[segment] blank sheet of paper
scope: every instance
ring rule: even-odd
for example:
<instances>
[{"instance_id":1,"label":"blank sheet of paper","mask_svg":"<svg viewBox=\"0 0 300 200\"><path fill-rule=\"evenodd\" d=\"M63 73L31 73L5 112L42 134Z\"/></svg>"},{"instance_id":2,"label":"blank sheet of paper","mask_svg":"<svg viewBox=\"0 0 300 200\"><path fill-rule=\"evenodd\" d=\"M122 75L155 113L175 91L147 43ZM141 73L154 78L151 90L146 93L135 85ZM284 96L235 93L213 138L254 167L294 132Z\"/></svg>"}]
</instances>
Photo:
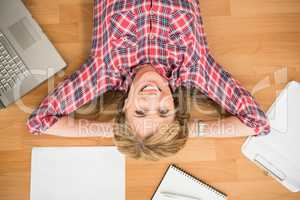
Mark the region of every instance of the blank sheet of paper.
<instances>
[{"instance_id":1,"label":"blank sheet of paper","mask_svg":"<svg viewBox=\"0 0 300 200\"><path fill-rule=\"evenodd\" d=\"M115 147L50 147L44 148L32 148L31 173L31 185L30 200L97 200L101 199L110 200L125 200L125 159L118 151Z\"/></svg>"}]
</instances>

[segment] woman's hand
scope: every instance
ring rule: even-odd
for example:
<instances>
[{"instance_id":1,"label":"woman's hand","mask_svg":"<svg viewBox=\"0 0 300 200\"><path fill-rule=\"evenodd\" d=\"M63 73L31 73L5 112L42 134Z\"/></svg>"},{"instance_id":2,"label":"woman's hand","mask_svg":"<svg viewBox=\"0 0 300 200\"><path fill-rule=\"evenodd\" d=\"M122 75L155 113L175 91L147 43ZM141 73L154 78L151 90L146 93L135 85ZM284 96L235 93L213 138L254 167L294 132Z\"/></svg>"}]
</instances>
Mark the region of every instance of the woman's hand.
<instances>
[{"instance_id":1,"label":"woman's hand","mask_svg":"<svg viewBox=\"0 0 300 200\"><path fill-rule=\"evenodd\" d=\"M46 134L65 137L112 137L113 133L113 123L111 122L104 122L92 121L84 119L74 119L70 117L66 116L61 118L52 126L44 132Z\"/></svg>"},{"instance_id":2,"label":"woman's hand","mask_svg":"<svg viewBox=\"0 0 300 200\"><path fill-rule=\"evenodd\" d=\"M235 116L231 116L226 118L217 120L210 121L200 122L200 126L198 126L197 121L198 120L191 121L189 125L191 135L195 137L197 136L210 137L242 137L246 136L255 135L255 130L247 126L243 123L236 117Z\"/></svg>"}]
</instances>

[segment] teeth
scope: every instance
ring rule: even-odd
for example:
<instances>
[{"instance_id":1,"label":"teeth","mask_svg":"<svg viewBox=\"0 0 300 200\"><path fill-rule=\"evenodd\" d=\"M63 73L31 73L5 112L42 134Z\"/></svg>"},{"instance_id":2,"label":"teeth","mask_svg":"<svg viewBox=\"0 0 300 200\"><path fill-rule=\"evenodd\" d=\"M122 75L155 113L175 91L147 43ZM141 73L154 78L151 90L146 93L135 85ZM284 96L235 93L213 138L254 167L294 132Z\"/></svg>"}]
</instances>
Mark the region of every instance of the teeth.
<instances>
[{"instance_id":1,"label":"teeth","mask_svg":"<svg viewBox=\"0 0 300 200\"><path fill-rule=\"evenodd\" d=\"M155 90L159 91L158 87L154 86L148 86L144 87L142 91L149 90Z\"/></svg>"}]
</instances>

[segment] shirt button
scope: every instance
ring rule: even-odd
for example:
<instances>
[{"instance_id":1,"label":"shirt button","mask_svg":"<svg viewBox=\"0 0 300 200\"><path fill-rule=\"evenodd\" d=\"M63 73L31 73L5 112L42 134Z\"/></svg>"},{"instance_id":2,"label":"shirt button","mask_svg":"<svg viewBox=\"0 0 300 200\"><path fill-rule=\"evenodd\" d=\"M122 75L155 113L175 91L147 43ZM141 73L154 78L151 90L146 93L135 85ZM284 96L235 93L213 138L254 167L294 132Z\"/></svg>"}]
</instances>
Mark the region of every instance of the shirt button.
<instances>
[{"instance_id":1,"label":"shirt button","mask_svg":"<svg viewBox=\"0 0 300 200\"><path fill-rule=\"evenodd\" d=\"M149 34L150 39L154 39L154 35L153 34Z\"/></svg>"},{"instance_id":2,"label":"shirt button","mask_svg":"<svg viewBox=\"0 0 300 200\"><path fill-rule=\"evenodd\" d=\"M171 70L167 70L166 73L166 75L169 79L171 77L172 73L172 71Z\"/></svg>"},{"instance_id":3,"label":"shirt button","mask_svg":"<svg viewBox=\"0 0 300 200\"><path fill-rule=\"evenodd\" d=\"M153 15L154 14L153 10L150 10L150 14Z\"/></svg>"},{"instance_id":4,"label":"shirt button","mask_svg":"<svg viewBox=\"0 0 300 200\"><path fill-rule=\"evenodd\" d=\"M123 39L124 42L128 40L127 39L125 36Z\"/></svg>"}]
</instances>

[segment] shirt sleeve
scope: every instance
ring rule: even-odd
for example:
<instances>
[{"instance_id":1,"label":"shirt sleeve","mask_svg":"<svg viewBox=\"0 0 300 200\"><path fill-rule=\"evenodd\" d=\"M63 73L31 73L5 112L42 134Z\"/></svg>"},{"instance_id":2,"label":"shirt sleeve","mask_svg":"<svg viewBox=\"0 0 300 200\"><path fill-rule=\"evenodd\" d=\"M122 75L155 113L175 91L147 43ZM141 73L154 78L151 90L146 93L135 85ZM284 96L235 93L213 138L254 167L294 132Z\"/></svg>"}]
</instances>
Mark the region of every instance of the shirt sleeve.
<instances>
[{"instance_id":1,"label":"shirt sleeve","mask_svg":"<svg viewBox=\"0 0 300 200\"><path fill-rule=\"evenodd\" d=\"M229 112L239 118L241 122L254 129L256 135L265 135L270 132L270 128L269 121L267 117L254 98L238 81L233 78L231 74L224 70L222 66L215 61L211 54L208 53L207 55L202 57L201 62L197 65L189 67L182 71L181 78L185 85L192 85L200 89L200 91L209 97Z\"/></svg>"},{"instance_id":2,"label":"shirt sleeve","mask_svg":"<svg viewBox=\"0 0 300 200\"><path fill-rule=\"evenodd\" d=\"M96 97L104 93L109 90L117 89L120 85L120 75L118 71L107 67L99 58L89 57L83 65L76 71L70 76L62 82L47 96L44 99L38 107L29 117L27 122L27 126L30 132L35 133L40 133L46 130L51 126L60 118L67 115L76 110L76 109L89 102Z\"/></svg>"}]
</instances>

